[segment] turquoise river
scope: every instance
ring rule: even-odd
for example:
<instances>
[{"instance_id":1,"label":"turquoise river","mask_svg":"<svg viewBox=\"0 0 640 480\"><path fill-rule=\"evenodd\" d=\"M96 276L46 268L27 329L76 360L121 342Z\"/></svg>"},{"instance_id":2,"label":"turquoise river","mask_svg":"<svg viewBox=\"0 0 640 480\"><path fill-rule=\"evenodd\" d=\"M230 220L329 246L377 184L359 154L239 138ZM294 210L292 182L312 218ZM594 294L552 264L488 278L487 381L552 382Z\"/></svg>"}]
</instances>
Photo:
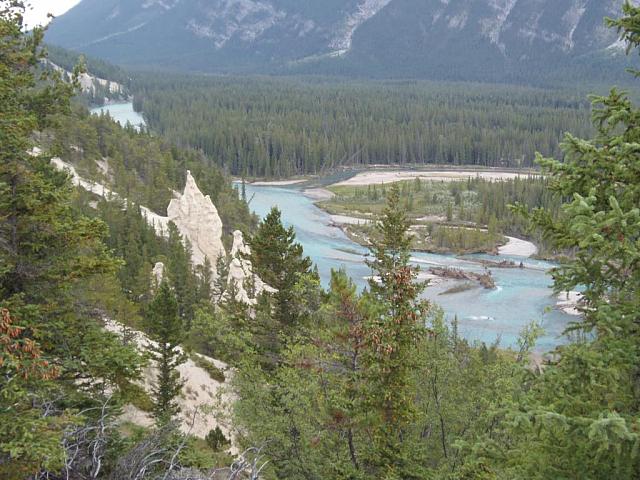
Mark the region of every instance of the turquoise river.
<instances>
[{"instance_id":1,"label":"turquoise river","mask_svg":"<svg viewBox=\"0 0 640 480\"><path fill-rule=\"evenodd\" d=\"M525 269L491 269L498 287L494 290L478 288L455 294L440 295L453 285L449 282L426 288L425 296L442 307L448 319L458 318L460 333L468 339L490 343L499 338L501 346L516 347L519 334L523 327L533 321L540 323L546 332L536 346L536 351L548 351L562 341L561 335L568 322L575 318L555 309L556 300L550 287L552 282L551 278L546 272L554 266L547 262L520 257L474 255L470 258L486 258L492 260L511 259L518 263L523 260ZM365 287L371 272L364 262L366 250L353 242L338 228L332 225L331 218L297 187L283 187L246 185L247 196L251 201L250 206L259 216L264 217L272 206L278 206L282 212L283 220L286 224L294 226L298 240L319 269L323 284L327 285L332 269L344 268L350 277L361 287ZM432 266L448 266L470 271L481 271L485 268L478 263L448 255L439 255L415 252L411 260L425 270Z\"/></svg>"}]
</instances>

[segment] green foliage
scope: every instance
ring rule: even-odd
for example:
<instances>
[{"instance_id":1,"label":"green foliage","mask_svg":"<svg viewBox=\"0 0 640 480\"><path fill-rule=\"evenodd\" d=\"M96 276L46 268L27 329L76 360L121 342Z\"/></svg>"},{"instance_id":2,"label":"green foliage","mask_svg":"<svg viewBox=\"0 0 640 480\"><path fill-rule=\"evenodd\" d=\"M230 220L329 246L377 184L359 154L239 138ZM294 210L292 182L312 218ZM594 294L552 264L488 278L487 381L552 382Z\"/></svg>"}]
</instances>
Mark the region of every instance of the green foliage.
<instances>
[{"instance_id":1,"label":"green foliage","mask_svg":"<svg viewBox=\"0 0 640 480\"><path fill-rule=\"evenodd\" d=\"M210 157L205 156L201 151L176 147L160 136L139 132L132 128L122 128L107 115L90 115L83 109L79 108L74 115L59 118L52 140L42 139L62 159L74 165L83 177L106 185L118 194L136 204L145 206L163 216L174 192L184 189L187 169L191 171L203 193L209 196L219 212L227 238L235 230L250 232L257 224L256 218L231 184L229 179ZM209 259L212 263L218 259Z\"/></svg>"},{"instance_id":2,"label":"green foliage","mask_svg":"<svg viewBox=\"0 0 640 480\"><path fill-rule=\"evenodd\" d=\"M176 398L180 395L184 382L180 378L180 374L177 367L186 361L186 356L178 347L184 336L183 325L178 312L178 302L168 283L163 281L148 308L146 321L152 337L157 343L148 348L158 370L158 377L153 388L154 408L154 414L158 425L166 425L179 413L179 407L176 403Z\"/></svg>"},{"instance_id":3,"label":"green foliage","mask_svg":"<svg viewBox=\"0 0 640 480\"><path fill-rule=\"evenodd\" d=\"M122 85L126 90L129 86L131 81L129 74L119 67L94 57L88 57L82 54L61 48L54 45L46 45L46 56L49 61L69 72L73 71L76 65L80 64L84 65L88 73L96 77L116 82ZM99 84L94 84L95 90L88 93L87 100L92 105L97 104L101 105L106 97L112 100L124 100L119 94L113 99L113 93L106 87Z\"/></svg>"},{"instance_id":4,"label":"green foliage","mask_svg":"<svg viewBox=\"0 0 640 480\"><path fill-rule=\"evenodd\" d=\"M182 236L174 224L170 222L168 230L168 252L166 270L168 279L174 291L178 304L178 313L183 323L186 330L190 330L194 314L193 310L194 306L198 300L197 277L195 276L193 267L191 263L191 246L185 242Z\"/></svg>"},{"instance_id":5,"label":"green foliage","mask_svg":"<svg viewBox=\"0 0 640 480\"><path fill-rule=\"evenodd\" d=\"M367 261L374 275L370 282L372 313L364 327L366 346L363 362L367 371L368 389L365 402L372 418L372 441L375 452L374 461L381 478L419 478L417 465L408 463L409 443L404 441L405 431L415 423L417 413L414 402L416 391L414 372L418 367L418 347L426 334L424 320L429 305L418 298L425 285L416 283L417 270L409 265L411 239L408 233L409 224L400 201L400 189L398 184L393 184L387 196L387 205L380 220L376 226L379 236L370 247L372 259Z\"/></svg>"},{"instance_id":6,"label":"green foliage","mask_svg":"<svg viewBox=\"0 0 640 480\"><path fill-rule=\"evenodd\" d=\"M64 431L83 419L71 416L75 407L103 399L107 389L119 394L118 387L139 374L140 360L132 349L121 344L114 335L103 331L100 319L107 308L105 299L94 290L96 286L111 279L119 264L110 254L103 242L107 229L101 221L83 216L74 209L71 185L65 173L57 172L49 163L50 155L28 155L40 131L54 125L52 115L67 115L74 84L63 83L57 73L47 72L36 78L36 68L42 56L41 43L43 32L39 27L26 35L22 30L22 3L1 1L0 10L0 307L10 309L19 326L18 342L29 347L34 363L41 362L56 371L56 382L51 382L53 375L35 371L15 375L15 365L6 361L5 355L12 343L2 343L3 361L0 385L0 468L11 478L23 478L42 469L57 471L62 465L65 455L62 439Z\"/></svg>"},{"instance_id":7,"label":"green foliage","mask_svg":"<svg viewBox=\"0 0 640 480\"><path fill-rule=\"evenodd\" d=\"M234 458L222 450L216 450L212 448L206 440L194 437L187 437L185 447L180 453L179 457L180 463L183 468L198 469L196 470L191 470L195 476L197 471L203 472L215 468L220 468L225 467L233 463Z\"/></svg>"},{"instance_id":8,"label":"green foliage","mask_svg":"<svg viewBox=\"0 0 640 480\"><path fill-rule=\"evenodd\" d=\"M343 272L333 272L330 289L303 334L289 337L276 368L266 371L248 356L233 380L241 397L236 404L236 423L246 429L243 443L256 445L268 440L267 448L272 465L266 478L437 478L440 474L444 478L461 463L458 446L489 434L504 408L514 402L525 374L522 364L514 361L515 356L498 351L496 346L472 346L458 336L456 326L448 327L441 314L418 298L423 286L414 282L416 272L409 264L409 237L398 185L391 187L385 213L378 225L379 239L372 247L371 264L376 278L371 281L370 290L360 293Z\"/></svg>"},{"instance_id":9,"label":"green foliage","mask_svg":"<svg viewBox=\"0 0 640 480\"><path fill-rule=\"evenodd\" d=\"M295 286L305 275L311 275L311 260L303 255L303 250L301 244L295 242L295 233L293 227L285 228L282 223L280 212L275 206L261 223L249 243L251 247L251 260L255 273L267 284L278 290L274 295L275 307L274 316L281 325L286 328L295 327L300 320L300 311L294 305L296 298Z\"/></svg>"},{"instance_id":10,"label":"green foliage","mask_svg":"<svg viewBox=\"0 0 640 480\"><path fill-rule=\"evenodd\" d=\"M240 361L247 351L251 337L244 323L246 316L246 306L235 316L229 312L227 303L223 303L220 308L215 308L202 306L196 310L195 317L187 341L189 347L205 355L234 364ZM220 378L220 373L216 372L214 378Z\"/></svg>"},{"instance_id":11,"label":"green foliage","mask_svg":"<svg viewBox=\"0 0 640 480\"><path fill-rule=\"evenodd\" d=\"M8 310L3 309L0 321L0 344L3 348L0 352L0 373L3 379L0 395L0 439L0 459L0 477L5 478L23 478L41 468L54 468L61 464L63 453L59 447L63 431L74 420L70 417L44 418L38 408L33 408L29 400L29 393L35 387L41 389L47 381L54 379L58 374L58 369L49 365L47 361L42 359L42 353L38 344L26 336L23 328L15 325ZM42 461L42 457L48 457L46 461Z\"/></svg>"},{"instance_id":12,"label":"green foliage","mask_svg":"<svg viewBox=\"0 0 640 480\"><path fill-rule=\"evenodd\" d=\"M210 430L205 439L210 448L214 451L219 451L226 446L230 444L229 440L226 438L220 428L217 425L215 429Z\"/></svg>"},{"instance_id":13,"label":"green foliage","mask_svg":"<svg viewBox=\"0 0 640 480\"><path fill-rule=\"evenodd\" d=\"M149 295L153 264L155 260L166 259L169 254L169 245L165 239L157 237L153 228L149 226L137 207L129 203L125 205L120 201L99 200L95 209L89 205L89 199L85 198L82 204L83 211L87 215L99 217L109 226L109 232L106 242L113 254L122 260L123 264L117 275L123 289L131 301L146 303ZM139 326L134 318L122 314L115 318L125 325ZM180 255L181 260L186 255Z\"/></svg>"},{"instance_id":14,"label":"green foliage","mask_svg":"<svg viewBox=\"0 0 640 480\"><path fill-rule=\"evenodd\" d=\"M211 379L221 383L225 382L225 376L224 372L215 365L215 364L199 355L191 355L191 358L198 367L203 369L207 372Z\"/></svg>"},{"instance_id":15,"label":"green foliage","mask_svg":"<svg viewBox=\"0 0 640 480\"><path fill-rule=\"evenodd\" d=\"M553 273L556 291L584 290L583 319L570 327L567 333L577 340L557 349L554 362L532 383L524 400L510 415L510 424L504 429L512 441L505 441L492 451L495 468L509 476L532 478L635 478L640 470L639 444L640 392L637 382L640 362L640 334L637 317L640 306L640 270L637 265L640 254L640 155L637 148L640 137L640 114L627 97L613 89L608 97L593 97L593 118L597 133L592 140L583 140L568 134L563 145L565 162L539 157L539 163L553 180L551 188L569 199L563 206L563 221L556 221L546 210L537 210L527 217L559 247L575 250L575 258L563 262ZM638 18L640 9L628 5L625 9L626 17L616 23L634 47L638 46Z\"/></svg>"},{"instance_id":16,"label":"green foliage","mask_svg":"<svg viewBox=\"0 0 640 480\"><path fill-rule=\"evenodd\" d=\"M287 79L160 76L142 76L135 87L136 111L143 111L150 127L179 144L201 149L233 174L257 177L286 177L306 173L318 174L344 165L409 164L443 164L494 167L530 167L534 165L534 151L540 151L547 155L559 155L562 135L568 130L583 135L589 134L588 105L576 92L562 92L507 86L442 84L423 82L390 82L384 83L340 82Z\"/></svg>"},{"instance_id":17,"label":"green foliage","mask_svg":"<svg viewBox=\"0 0 640 480\"><path fill-rule=\"evenodd\" d=\"M39 474L56 479L65 460L79 463L70 467L68 478L128 478L137 454L154 462L147 471L153 478L182 473L166 471L166 457L188 467L207 469L229 460L221 451L228 443L220 429L211 430L205 441L180 436L172 425L182 384L177 368L185 359L179 344L234 364L234 423L240 446L263 445L269 461L262 478L498 479L635 478L639 470L640 280L640 114L626 95L614 90L606 97L594 97L595 138L587 141L568 134L563 145L564 162L538 157L547 178L495 183L472 180L440 186L416 181L344 192L382 216L374 223L369 260L373 279L361 293L343 272L333 272L329 292L324 292L292 229L284 228L279 210L272 210L251 240L253 265L259 275L279 292L261 296L254 307L239 303L223 275L213 287L207 269L192 267L188 247L173 226L167 239L158 238L133 203L100 200L93 211L88 193L74 194L67 177L49 166L50 155L27 155L35 139L66 156L88 177L110 183L123 196L162 211L173 188L180 188L185 167L200 173L205 190L227 207L232 227L250 230L254 221L246 205L211 161L197 152L180 150L155 137L118 128L106 117L69 116L68 103L73 89L55 77L34 79L42 31L22 33L20 19L2 1L0 11L0 397L0 477L19 480ZM584 289L583 317L568 328L568 342L557 349L541 369L531 364L530 351L541 328L534 323L522 331L518 352L500 350L499 344L471 344L459 336L457 321L446 323L441 311L421 299L424 285L416 282L417 270L411 266L409 225L414 215L434 214L434 208L459 222L472 221L487 226L487 238L521 229L530 221L555 250L576 252L553 271L557 291ZM142 363L132 347L129 328L141 324L156 342L151 352L159 372L151 399L136 383ZM161 429L124 436L99 422L110 421L124 401L153 412ZM329 147L310 164L280 161L304 156L278 150L278 142L270 140L263 173L322 168ZM627 5L623 20L612 22L634 46L638 46L640 9ZM150 267L161 258L167 266L165 281L151 288ZM217 381L225 381L224 373L199 355L192 358ZM123 339L103 329L105 316L124 323ZM65 452L83 434L92 446L90 456L80 448ZM104 461L99 473L87 474L97 453ZM432 227L431 236L455 235L445 227ZM511 201L522 202L512 212L504 207ZM386 111L372 100L372 112ZM215 260L225 274L226 259ZM111 393L115 407L105 411ZM97 160L109 166L98 172Z\"/></svg>"},{"instance_id":18,"label":"green foliage","mask_svg":"<svg viewBox=\"0 0 640 480\"><path fill-rule=\"evenodd\" d=\"M341 272L334 272L328 297L319 311L316 327L308 340L299 337L284 352L279 368L268 374L246 361L233 380L241 396L235 406L235 423L245 428L242 443L250 445L268 441L266 448L271 464L264 478L446 478L467 460L460 447L491 436L496 424L502 420L504 409L516 402L522 383L529 375L523 365L515 362L513 354L500 352L496 346L472 345L458 336L456 327L445 324L441 312L434 310L424 319L427 329L417 339L406 372L384 368L393 365L393 359L376 350L373 336L381 308L370 294L359 295L354 284ZM388 395L377 376L393 375L404 380L404 396ZM401 414L387 423L384 418L385 404L393 405ZM401 335L384 334L393 341L401 339ZM478 471L477 467L465 466L470 471Z\"/></svg>"},{"instance_id":19,"label":"green foliage","mask_svg":"<svg viewBox=\"0 0 640 480\"><path fill-rule=\"evenodd\" d=\"M121 387L123 391L124 398L133 405L144 412L153 412L154 406L154 402L150 395L141 386L131 383Z\"/></svg>"},{"instance_id":20,"label":"green foliage","mask_svg":"<svg viewBox=\"0 0 640 480\"><path fill-rule=\"evenodd\" d=\"M509 209L510 204L521 203L529 210L544 208L555 220L560 221L562 213L560 207L563 197L549 188L550 179L539 175L531 175L508 180L492 181L478 177L454 182L424 181L406 181L401 182L400 196L406 212L412 223L416 225L413 249L440 252L470 253L482 251L492 252L505 241L503 234L530 239L538 245L541 256L553 256L564 253L545 239L540 229L531 229L529 222ZM384 206L384 199L374 198L372 194L377 191L376 185L366 187L339 186L330 188L337 195L319 205L331 213L348 215L379 214ZM347 230L375 237L375 233L367 224L359 226L348 226Z\"/></svg>"}]
</instances>

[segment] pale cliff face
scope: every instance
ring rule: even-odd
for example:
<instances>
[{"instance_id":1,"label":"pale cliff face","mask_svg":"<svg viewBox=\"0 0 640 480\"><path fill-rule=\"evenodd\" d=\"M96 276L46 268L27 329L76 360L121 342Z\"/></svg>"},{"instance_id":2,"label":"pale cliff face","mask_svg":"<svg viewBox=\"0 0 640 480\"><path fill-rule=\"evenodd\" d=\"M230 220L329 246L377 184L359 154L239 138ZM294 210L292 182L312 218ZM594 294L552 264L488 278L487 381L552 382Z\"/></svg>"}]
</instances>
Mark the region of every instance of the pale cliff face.
<instances>
[{"instance_id":1,"label":"pale cliff face","mask_svg":"<svg viewBox=\"0 0 640 480\"><path fill-rule=\"evenodd\" d=\"M218 257L225 256L225 249L222 242L222 236L223 226L217 210L209 197L202 194L190 172L188 170L185 188L182 194L170 202L167 211L169 220L175 224L183 238L191 243L192 253L192 260L195 265L203 265L206 257L210 261L214 275L216 277L215 265Z\"/></svg>"},{"instance_id":2,"label":"pale cliff face","mask_svg":"<svg viewBox=\"0 0 640 480\"><path fill-rule=\"evenodd\" d=\"M231 252L232 259L229 267L228 284L234 284L236 291L236 300L249 305L253 305L257 303L257 297L264 292L271 293L275 293L276 290L263 282L253 271L252 262L244 257L250 254L250 248L245 244L242 232L236 230L233 234L234 240Z\"/></svg>"},{"instance_id":3,"label":"pale cliff face","mask_svg":"<svg viewBox=\"0 0 640 480\"><path fill-rule=\"evenodd\" d=\"M234 236L232 248L230 253L232 258L238 258L242 255L250 255L251 252L249 247L245 244L242 232L237 230L233 232L233 238Z\"/></svg>"},{"instance_id":4,"label":"pale cliff face","mask_svg":"<svg viewBox=\"0 0 640 480\"><path fill-rule=\"evenodd\" d=\"M164 278L165 267L164 263L160 262L157 262L154 266L153 270L152 271L152 278L155 284L156 285L160 285L162 282Z\"/></svg>"}]
</instances>

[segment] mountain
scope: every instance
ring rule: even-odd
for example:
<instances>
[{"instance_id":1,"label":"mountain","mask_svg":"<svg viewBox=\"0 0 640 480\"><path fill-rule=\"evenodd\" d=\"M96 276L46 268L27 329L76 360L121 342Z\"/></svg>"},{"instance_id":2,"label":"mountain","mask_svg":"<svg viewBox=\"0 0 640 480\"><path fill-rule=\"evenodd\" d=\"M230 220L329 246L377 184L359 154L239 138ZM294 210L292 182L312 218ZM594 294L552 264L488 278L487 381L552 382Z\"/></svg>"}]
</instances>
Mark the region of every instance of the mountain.
<instances>
[{"instance_id":1,"label":"mountain","mask_svg":"<svg viewBox=\"0 0 640 480\"><path fill-rule=\"evenodd\" d=\"M593 76L603 75L608 67L624 61L624 45L618 41L616 32L605 27L603 18L619 16L623 0L322 0L108 0L84 0L65 15L53 21L47 35L48 42L128 66L211 72L322 73L389 77L396 76L477 79L536 76L546 72L584 71Z\"/></svg>"}]
</instances>

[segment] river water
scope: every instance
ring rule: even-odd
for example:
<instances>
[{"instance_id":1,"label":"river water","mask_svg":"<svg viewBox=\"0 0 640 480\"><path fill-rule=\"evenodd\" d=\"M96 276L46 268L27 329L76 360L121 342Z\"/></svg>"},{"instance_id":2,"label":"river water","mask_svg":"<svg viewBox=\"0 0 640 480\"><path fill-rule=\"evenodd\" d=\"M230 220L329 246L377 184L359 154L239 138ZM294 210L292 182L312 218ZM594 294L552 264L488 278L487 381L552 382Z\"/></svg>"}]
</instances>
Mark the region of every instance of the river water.
<instances>
[{"instance_id":1,"label":"river water","mask_svg":"<svg viewBox=\"0 0 640 480\"><path fill-rule=\"evenodd\" d=\"M145 121L142 115L134 111L133 106L131 102L127 102L123 103L117 103L106 105L103 107L94 108L90 110L92 114L100 114L104 112L108 113L114 120L124 126L129 123L138 130L146 125Z\"/></svg>"},{"instance_id":2,"label":"river water","mask_svg":"<svg viewBox=\"0 0 640 480\"><path fill-rule=\"evenodd\" d=\"M490 343L499 338L501 346L516 347L519 334L523 327L533 321L540 322L545 330L543 337L539 339L536 350L540 352L549 350L562 341L561 334L568 322L575 318L553 308L556 302L551 289L552 279L545 271L553 267L551 263L519 257L475 255L470 258L484 258L496 261L511 259L518 263L522 260L526 269L491 269L498 287L494 290L478 288L455 294L440 295L456 283L448 282L426 288L425 297L441 306L449 320L457 316L459 323L459 331L465 338ZM318 267L324 285L328 285L331 269L344 268L350 277L361 287L365 287L370 271L364 262L366 250L353 242L338 228L331 225L331 217L313 204L313 200L304 195L299 186L282 187L246 185L247 198L251 199L250 208L263 218L273 206L279 206L285 224L294 226L298 240L303 246L305 252ZM415 252L411 259L425 271L432 266L448 266L470 271L482 272L483 265L449 255L439 255Z\"/></svg>"}]
</instances>

